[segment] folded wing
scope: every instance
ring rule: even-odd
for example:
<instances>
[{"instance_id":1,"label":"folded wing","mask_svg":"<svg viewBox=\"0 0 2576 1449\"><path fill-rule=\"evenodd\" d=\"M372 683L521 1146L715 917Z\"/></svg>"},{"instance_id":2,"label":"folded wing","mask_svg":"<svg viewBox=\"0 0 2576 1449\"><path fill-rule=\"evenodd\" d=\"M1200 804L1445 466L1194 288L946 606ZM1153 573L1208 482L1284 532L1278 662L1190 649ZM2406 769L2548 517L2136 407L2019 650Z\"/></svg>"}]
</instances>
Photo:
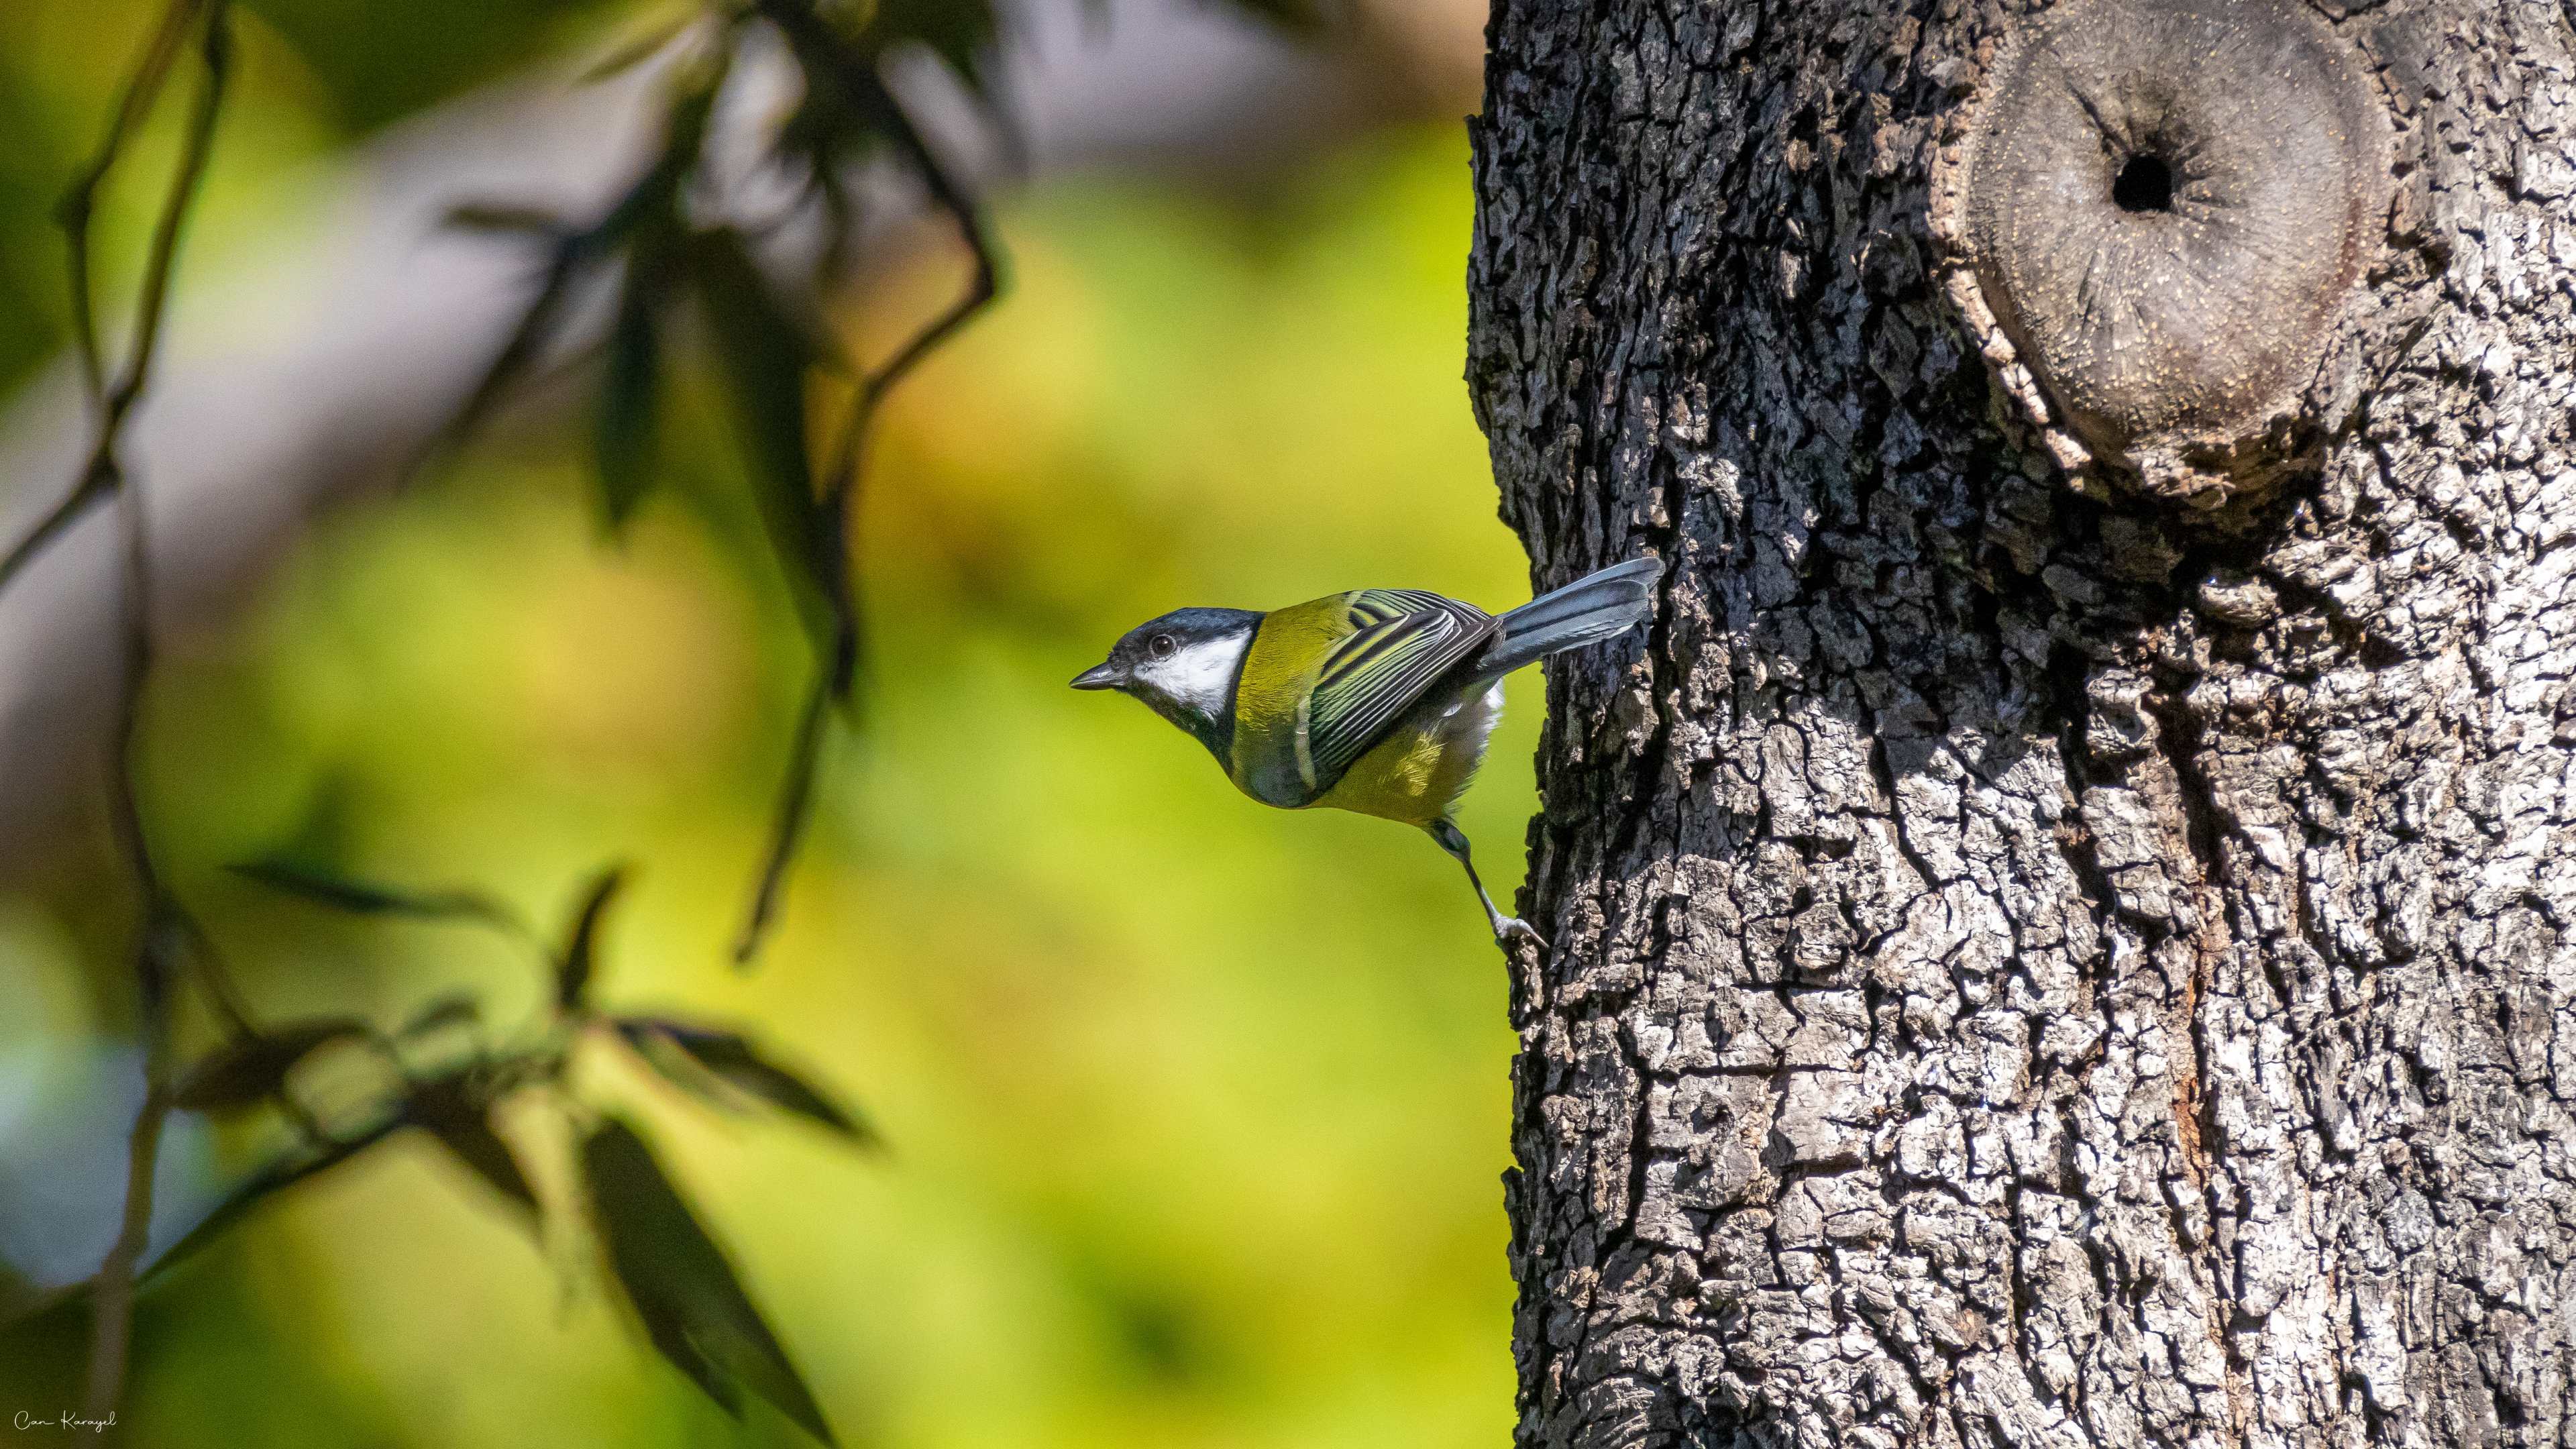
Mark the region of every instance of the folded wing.
<instances>
[{"instance_id":1,"label":"folded wing","mask_svg":"<svg viewBox=\"0 0 2576 1449\"><path fill-rule=\"evenodd\" d=\"M1316 786L1327 786L1382 737L1448 673L1484 645L1496 631L1496 619L1473 606L1420 590L1364 590L1350 596L1348 610L1354 632L1337 643L1321 664L1302 726Z\"/></svg>"}]
</instances>

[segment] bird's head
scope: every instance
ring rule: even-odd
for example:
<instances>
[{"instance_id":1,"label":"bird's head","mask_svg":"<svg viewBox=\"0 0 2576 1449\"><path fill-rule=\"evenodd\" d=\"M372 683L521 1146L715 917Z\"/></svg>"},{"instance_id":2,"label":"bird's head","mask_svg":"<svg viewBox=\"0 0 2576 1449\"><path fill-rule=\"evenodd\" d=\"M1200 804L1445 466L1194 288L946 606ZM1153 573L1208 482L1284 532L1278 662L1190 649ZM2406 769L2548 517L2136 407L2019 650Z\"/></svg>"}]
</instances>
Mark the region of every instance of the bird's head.
<instances>
[{"instance_id":1,"label":"bird's head","mask_svg":"<svg viewBox=\"0 0 2576 1449\"><path fill-rule=\"evenodd\" d=\"M1235 688L1244 655L1263 616L1255 611L1217 608L1182 608L1147 622L1122 637L1102 662L1071 680L1074 689L1121 691L1139 699L1168 720L1195 735L1223 759L1232 733Z\"/></svg>"}]
</instances>

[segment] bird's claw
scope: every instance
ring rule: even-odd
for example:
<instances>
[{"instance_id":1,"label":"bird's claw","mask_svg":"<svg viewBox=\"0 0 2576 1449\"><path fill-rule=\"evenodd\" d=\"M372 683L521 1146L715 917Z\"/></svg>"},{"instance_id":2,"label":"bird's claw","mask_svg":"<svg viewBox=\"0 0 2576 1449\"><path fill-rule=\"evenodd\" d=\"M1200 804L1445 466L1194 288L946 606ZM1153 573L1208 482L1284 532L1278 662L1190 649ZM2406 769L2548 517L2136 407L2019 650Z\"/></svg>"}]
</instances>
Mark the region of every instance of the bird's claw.
<instances>
[{"instance_id":1,"label":"bird's claw","mask_svg":"<svg viewBox=\"0 0 2576 1449\"><path fill-rule=\"evenodd\" d=\"M1543 971L1548 947L1547 940L1525 921L1495 913L1492 921L1497 945L1505 954L1511 985L1510 990L1513 1024L1518 1029L1543 1007L1546 996ZM1513 948L1524 939L1538 948L1535 954L1525 957Z\"/></svg>"}]
</instances>

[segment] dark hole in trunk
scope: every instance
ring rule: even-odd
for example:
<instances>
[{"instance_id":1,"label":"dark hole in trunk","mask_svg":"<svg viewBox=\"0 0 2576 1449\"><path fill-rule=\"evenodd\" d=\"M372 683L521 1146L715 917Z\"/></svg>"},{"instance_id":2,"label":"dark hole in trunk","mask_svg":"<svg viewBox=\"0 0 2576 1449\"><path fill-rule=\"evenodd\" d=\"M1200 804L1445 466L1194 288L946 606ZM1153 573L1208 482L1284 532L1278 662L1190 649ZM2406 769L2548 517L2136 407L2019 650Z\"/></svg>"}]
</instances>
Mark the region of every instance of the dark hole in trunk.
<instances>
[{"instance_id":1,"label":"dark hole in trunk","mask_svg":"<svg viewBox=\"0 0 2576 1449\"><path fill-rule=\"evenodd\" d=\"M2122 210L2133 213L2170 212L2173 208L2173 177L2170 165L2161 156L2139 155L2127 160L2114 179L2111 198Z\"/></svg>"}]
</instances>

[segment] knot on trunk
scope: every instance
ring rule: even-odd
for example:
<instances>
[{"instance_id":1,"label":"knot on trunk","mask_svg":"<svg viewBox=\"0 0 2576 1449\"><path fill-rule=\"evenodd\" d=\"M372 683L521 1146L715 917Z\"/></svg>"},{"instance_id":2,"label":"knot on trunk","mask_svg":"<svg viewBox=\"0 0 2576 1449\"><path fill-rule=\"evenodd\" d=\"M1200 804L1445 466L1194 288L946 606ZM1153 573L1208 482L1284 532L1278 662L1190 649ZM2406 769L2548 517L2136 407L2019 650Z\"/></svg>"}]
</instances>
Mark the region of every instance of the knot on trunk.
<instances>
[{"instance_id":1,"label":"knot on trunk","mask_svg":"<svg viewBox=\"0 0 2576 1449\"><path fill-rule=\"evenodd\" d=\"M2212 507L2268 481L2313 450L2331 388L2319 385L2339 314L2371 254L2389 175L2387 107L2363 62L2314 14L2293 0L2071 0L2034 18L1994 62L1945 150L1935 186L1934 230L1951 262L1951 292L1997 375L2067 467L2095 465L2156 496Z\"/></svg>"}]
</instances>

